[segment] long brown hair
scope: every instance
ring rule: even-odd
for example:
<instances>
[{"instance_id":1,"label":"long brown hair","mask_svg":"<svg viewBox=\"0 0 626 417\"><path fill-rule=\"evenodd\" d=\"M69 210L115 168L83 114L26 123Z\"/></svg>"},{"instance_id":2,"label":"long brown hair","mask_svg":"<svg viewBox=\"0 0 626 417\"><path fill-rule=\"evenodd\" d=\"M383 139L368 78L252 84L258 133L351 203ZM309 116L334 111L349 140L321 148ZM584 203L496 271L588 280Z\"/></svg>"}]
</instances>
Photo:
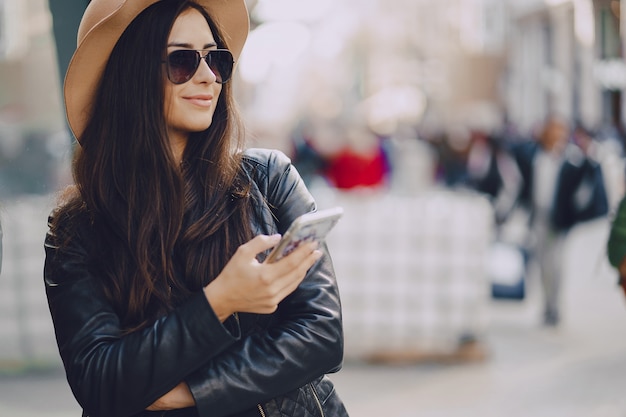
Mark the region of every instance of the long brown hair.
<instances>
[{"instance_id":1,"label":"long brown hair","mask_svg":"<svg viewBox=\"0 0 626 417\"><path fill-rule=\"evenodd\" d=\"M202 7L193 1L158 1L142 12L126 29L111 55L98 90L92 115L74 155L73 170L76 191L70 202L60 209L65 216L85 212L89 216L96 241L92 250L91 266L101 277L105 293L115 307L125 329L129 331L145 326L215 278L239 245L251 238L250 220L249 181L241 168L240 151L244 145L242 124L232 97L231 83L224 84L209 130L191 134L180 166L175 162L167 135L164 112L164 69L161 63L170 30L178 15L189 8L197 9L204 15L220 48L228 48L219 28Z\"/></svg>"}]
</instances>

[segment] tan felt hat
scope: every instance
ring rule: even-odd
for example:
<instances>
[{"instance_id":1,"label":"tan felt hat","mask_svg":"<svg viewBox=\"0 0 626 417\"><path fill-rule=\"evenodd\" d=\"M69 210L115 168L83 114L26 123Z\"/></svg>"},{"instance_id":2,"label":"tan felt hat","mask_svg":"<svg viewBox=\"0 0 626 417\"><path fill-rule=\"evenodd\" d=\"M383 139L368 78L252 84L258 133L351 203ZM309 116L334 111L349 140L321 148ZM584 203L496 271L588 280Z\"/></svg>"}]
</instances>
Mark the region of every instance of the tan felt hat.
<instances>
[{"instance_id":1,"label":"tan felt hat","mask_svg":"<svg viewBox=\"0 0 626 417\"><path fill-rule=\"evenodd\" d=\"M112 50L127 27L143 10L160 0L91 0L82 18L77 35L77 46L67 70L64 85L64 97L66 113L69 125L76 138L80 138L90 116L93 98ZM249 31L249 17L245 0L195 0L195 2L205 7L211 16L219 25L237 63Z\"/></svg>"}]
</instances>

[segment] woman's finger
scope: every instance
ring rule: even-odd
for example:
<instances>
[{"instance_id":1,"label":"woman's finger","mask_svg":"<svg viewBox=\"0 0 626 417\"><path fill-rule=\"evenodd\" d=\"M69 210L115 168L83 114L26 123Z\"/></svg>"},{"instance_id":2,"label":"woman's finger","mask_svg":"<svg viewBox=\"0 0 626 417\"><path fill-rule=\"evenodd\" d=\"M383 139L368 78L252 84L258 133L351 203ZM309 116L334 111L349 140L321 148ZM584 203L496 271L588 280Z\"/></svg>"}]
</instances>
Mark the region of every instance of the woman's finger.
<instances>
[{"instance_id":1,"label":"woman's finger","mask_svg":"<svg viewBox=\"0 0 626 417\"><path fill-rule=\"evenodd\" d=\"M289 293L295 289L305 277L307 272L322 255L317 243L309 243L297 249L285 257L274 263L263 265L272 269L276 279L274 283L277 288L280 288L280 292L284 294L284 288L290 288Z\"/></svg>"},{"instance_id":2,"label":"woman's finger","mask_svg":"<svg viewBox=\"0 0 626 417\"><path fill-rule=\"evenodd\" d=\"M258 235L249 241L240 246L239 249L241 252L246 254L247 256L254 257L260 253L272 248L278 244L281 238L281 234L276 234L272 235Z\"/></svg>"}]
</instances>

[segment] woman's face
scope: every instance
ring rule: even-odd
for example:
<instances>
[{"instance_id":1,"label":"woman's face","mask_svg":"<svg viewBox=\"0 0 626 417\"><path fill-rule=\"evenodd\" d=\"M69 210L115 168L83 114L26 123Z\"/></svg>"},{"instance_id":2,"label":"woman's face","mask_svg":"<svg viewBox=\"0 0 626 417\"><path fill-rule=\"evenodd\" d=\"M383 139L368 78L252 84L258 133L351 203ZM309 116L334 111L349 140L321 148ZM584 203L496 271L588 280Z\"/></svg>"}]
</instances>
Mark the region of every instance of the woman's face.
<instances>
[{"instance_id":1,"label":"woman's face","mask_svg":"<svg viewBox=\"0 0 626 417\"><path fill-rule=\"evenodd\" d=\"M182 155L189 133L206 130L211 124L213 115L222 87L216 80L215 74L211 71L205 61L201 60L197 70L190 80L181 84L174 84L165 75L165 96L164 111L169 134L176 155ZM201 13L194 9L186 9L176 20L168 37L167 54L179 49L191 49L204 51L202 55L208 50L217 48L214 37L207 22Z\"/></svg>"}]
</instances>

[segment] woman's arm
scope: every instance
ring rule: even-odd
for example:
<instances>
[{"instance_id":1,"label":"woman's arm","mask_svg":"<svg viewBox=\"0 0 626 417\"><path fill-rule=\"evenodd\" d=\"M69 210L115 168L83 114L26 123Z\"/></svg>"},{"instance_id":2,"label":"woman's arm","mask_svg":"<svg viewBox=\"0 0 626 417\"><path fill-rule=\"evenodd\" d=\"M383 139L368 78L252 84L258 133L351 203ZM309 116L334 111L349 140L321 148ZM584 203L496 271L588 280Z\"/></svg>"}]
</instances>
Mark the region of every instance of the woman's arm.
<instances>
[{"instance_id":1,"label":"woman's arm","mask_svg":"<svg viewBox=\"0 0 626 417\"><path fill-rule=\"evenodd\" d=\"M149 411L164 411L191 407L195 406L195 401L188 386L185 382L181 382L170 391L158 399L146 409Z\"/></svg>"},{"instance_id":2,"label":"woman's arm","mask_svg":"<svg viewBox=\"0 0 626 417\"><path fill-rule=\"evenodd\" d=\"M233 344L239 338L238 327L234 322L223 325L213 311L204 294L200 292L191 297L185 304L158 320L153 325L124 336L118 317L103 293L100 282L88 266L85 234L73 236L70 243L59 246L55 234L48 232L45 243L46 257L44 269L45 286L60 354L67 374L68 381L77 400L90 416L123 416L138 413L181 382L192 371Z\"/></svg>"},{"instance_id":3,"label":"woman's arm","mask_svg":"<svg viewBox=\"0 0 626 417\"><path fill-rule=\"evenodd\" d=\"M227 317L236 312L248 312L264 314L273 313L278 307L279 302L294 291L301 282L308 270L322 254L317 248L317 243L309 243L298 248L288 256L274 263L260 263L255 259L257 254L266 246L261 246L263 241L267 240L268 236L258 236L242 246L225 267L221 274L205 288L205 293L218 317ZM147 410L167 410L195 406L195 401L186 383L181 383L150 406Z\"/></svg>"},{"instance_id":4,"label":"woman's arm","mask_svg":"<svg viewBox=\"0 0 626 417\"><path fill-rule=\"evenodd\" d=\"M92 415L128 415L147 407L151 410L164 410L193 406L194 402L186 385L180 383L184 377L237 340L240 328L232 317L227 324L232 333L221 324L235 312L272 313L277 307L278 303L294 290L304 277L308 269L322 254L312 245L304 245L283 261L272 264L261 264L256 258L258 253L266 251L277 243L280 237L260 235L240 247L221 273L204 291L195 295L185 304L145 329L123 336L118 317L103 293L100 282L90 271L85 242L84 233L76 233L69 245L57 246L55 235L51 231L46 238L46 262L45 267L46 289L60 351L71 386L80 404Z\"/></svg>"},{"instance_id":5,"label":"woman's arm","mask_svg":"<svg viewBox=\"0 0 626 417\"><path fill-rule=\"evenodd\" d=\"M343 338L338 295L328 272L329 263L327 254L316 265L295 292L280 304L278 313L280 321L269 329L255 333L245 338L218 356L211 359L207 365L186 379L194 397L200 416L222 417L238 412L304 385L319 376L339 369L343 356Z\"/></svg>"},{"instance_id":6,"label":"woman's arm","mask_svg":"<svg viewBox=\"0 0 626 417\"><path fill-rule=\"evenodd\" d=\"M276 314L277 322L271 328L254 333L238 342L218 356L210 359L203 368L186 379L193 394L200 415L214 417L227 416L299 387L324 374L338 369L341 365L343 354L343 335L340 300L334 271L326 246L321 245L323 257L311 268L298 288L281 303ZM270 175L258 186L274 209L282 232L299 215L314 209L315 203L298 174L285 156L274 153L269 157Z\"/></svg>"}]
</instances>

